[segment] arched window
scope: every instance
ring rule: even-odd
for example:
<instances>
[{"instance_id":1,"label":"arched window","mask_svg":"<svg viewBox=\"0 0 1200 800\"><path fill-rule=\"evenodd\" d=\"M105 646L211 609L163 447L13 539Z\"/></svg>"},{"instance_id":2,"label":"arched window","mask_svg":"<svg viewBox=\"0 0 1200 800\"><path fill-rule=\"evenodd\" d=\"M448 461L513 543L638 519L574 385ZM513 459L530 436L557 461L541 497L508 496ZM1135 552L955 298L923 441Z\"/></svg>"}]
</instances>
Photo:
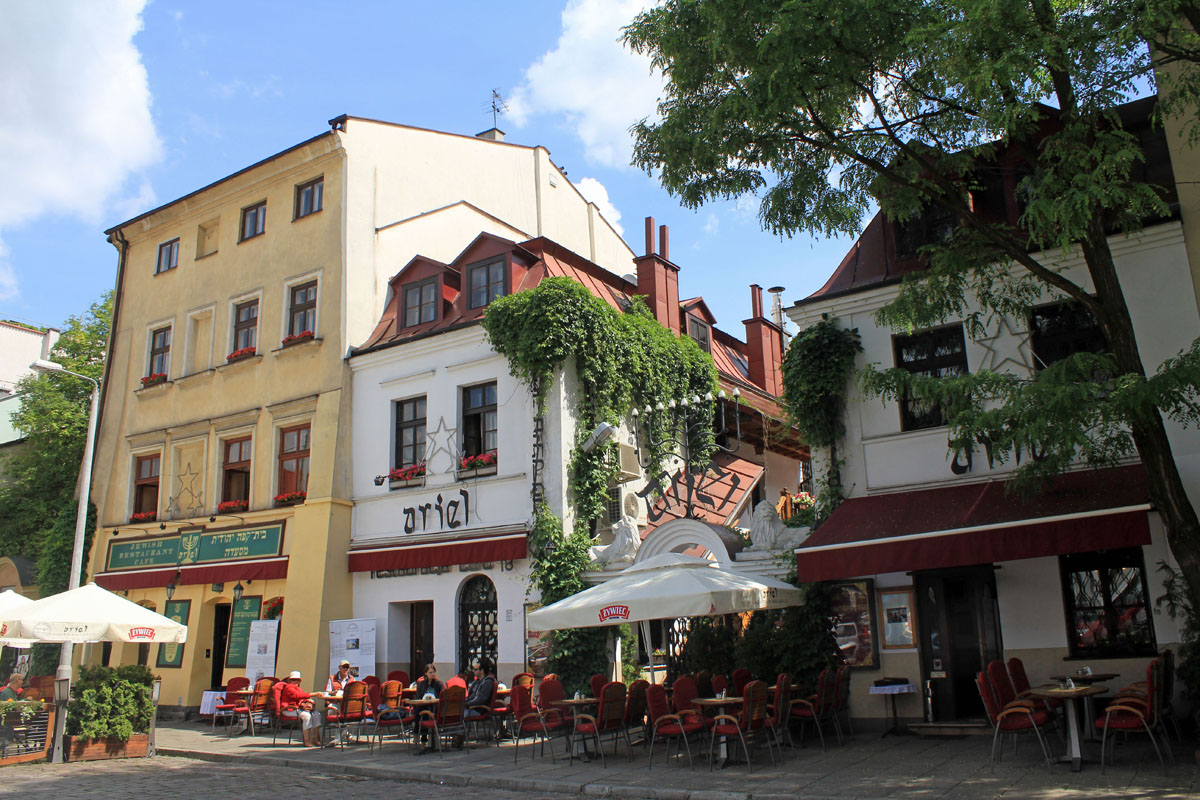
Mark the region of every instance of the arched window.
<instances>
[{"instance_id":1,"label":"arched window","mask_svg":"<svg viewBox=\"0 0 1200 800\"><path fill-rule=\"evenodd\" d=\"M460 670L468 670L474 659L485 656L495 665L498 652L498 622L496 589L492 581L485 576L478 575L469 579L463 586L459 601L459 651L458 666Z\"/></svg>"}]
</instances>

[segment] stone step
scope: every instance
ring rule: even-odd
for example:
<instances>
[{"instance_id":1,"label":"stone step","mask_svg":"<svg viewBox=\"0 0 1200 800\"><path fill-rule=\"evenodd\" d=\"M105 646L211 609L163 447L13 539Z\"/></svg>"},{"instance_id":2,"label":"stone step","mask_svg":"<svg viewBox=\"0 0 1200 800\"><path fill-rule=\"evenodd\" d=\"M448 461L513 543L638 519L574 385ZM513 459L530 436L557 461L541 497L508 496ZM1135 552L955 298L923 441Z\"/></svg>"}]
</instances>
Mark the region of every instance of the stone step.
<instances>
[{"instance_id":1,"label":"stone step","mask_svg":"<svg viewBox=\"0 0 1200 800\"><path fill-rule=\"evenodd\" d=\"M958 737L978 735L993 735L993 729L991 725L981 722L936 722L934 723L912 723L907 726L913 733L923 737Z\"/></svg>"}]
</instances>

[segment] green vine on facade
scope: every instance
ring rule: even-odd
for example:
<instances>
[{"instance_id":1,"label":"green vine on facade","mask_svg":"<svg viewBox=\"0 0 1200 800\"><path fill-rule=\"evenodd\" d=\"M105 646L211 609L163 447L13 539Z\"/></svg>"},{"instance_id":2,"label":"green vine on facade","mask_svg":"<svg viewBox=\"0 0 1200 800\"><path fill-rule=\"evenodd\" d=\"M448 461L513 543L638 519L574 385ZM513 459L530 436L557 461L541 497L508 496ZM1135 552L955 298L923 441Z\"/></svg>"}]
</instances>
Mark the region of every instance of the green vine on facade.
<instances>
[{"instance_id":1,"label":"green vine on facade","mask_svg":"<svg viewBox=\"0 0 1200 800\"><path fill-rule=\"evenodd\" d=\"M843 418L847 389L857 354L863 351L857 329L846 329L839 326L836 319L825 315L820 321L802 331L792 341L783 361L784 404L786 411L800 430L803 440L810 445L830 447L835 445L845 433Z\"/></svg>"}]
</instances>

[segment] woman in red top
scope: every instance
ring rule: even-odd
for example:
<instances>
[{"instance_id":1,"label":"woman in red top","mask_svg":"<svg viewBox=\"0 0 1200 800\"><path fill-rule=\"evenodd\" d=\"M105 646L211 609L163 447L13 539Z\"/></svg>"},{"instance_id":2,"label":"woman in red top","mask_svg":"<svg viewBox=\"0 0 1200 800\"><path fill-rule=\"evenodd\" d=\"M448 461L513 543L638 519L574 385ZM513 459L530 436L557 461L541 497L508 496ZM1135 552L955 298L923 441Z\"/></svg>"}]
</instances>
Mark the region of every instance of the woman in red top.
<instances>
[{"instance_id":1,"label":"woman in red top","mask_svg":"<svg viewBox=\"0 0 1200 800\"><path fill-rule=\"evenodd\" d=\"M304 746L321 747L320 734L321 717L319 713L313 710L314 706L310 693L304 692L300 687L302 677L300 671L292 671L288 676L279 697L281 715L299 718Z\"/></svg>"}]
</instances>

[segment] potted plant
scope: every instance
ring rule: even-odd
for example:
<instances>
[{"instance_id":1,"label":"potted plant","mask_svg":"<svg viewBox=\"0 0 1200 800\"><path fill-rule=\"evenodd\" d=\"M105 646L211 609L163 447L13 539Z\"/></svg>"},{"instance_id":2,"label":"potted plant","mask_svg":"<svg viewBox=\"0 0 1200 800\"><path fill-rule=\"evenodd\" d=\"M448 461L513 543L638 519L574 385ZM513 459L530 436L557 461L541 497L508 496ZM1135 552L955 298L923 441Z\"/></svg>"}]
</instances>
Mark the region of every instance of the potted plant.
<instances>
[{"instance_id":1,"label":"potted plant","mask_svg":"<svg viewBox=\"0 0 1200 800\"><path fill-rule=\"evenodd\" d=\"M53 739L48 733L52 731L53 719L50 713L50 705L39 699L27 700L0 700L0 726L7 731L11 731L14 735L0 758L0 766L38 760L45 758ZM36 719L44 715L43 720Z\"/></svg>"},{"instance_id":2,"label":"potted plant","mask_svg":"<svg viewBox=\"0 0 1200 800\"><path fill-rule=\"evenodd\" d=\"M130 515L130 523L143 523L156 521L157 517L157 511L145 511L143 512L135 512Z\"/></svg>"},{"instance_id":3,"label":"potted plant","mask_svg":"<svg viewBox=\"0 0 1200 800\"><path fill-rule=\"evenodd\" d=\"M282 492L274 497L275 504L280 507L297 505L304 502L306 498L306 491Z\"/></svg>"},{"instance_id":4,"label":"potted plant","mask_svg":"<svg viewBox=\"0 0 1200 800\"><path fill-rule=\"evenodd\" d=\"M479 454L465 456L459 461L458 474L459 479L495 474L497 467L497 451L493 449Z\"/></svg>"},{"instance_id":5,"label":"potted plant","mask_svg":"<svg viewBox=\"0 0 1200 800\"><path fill-rule=\"evenodd\" d=\"M225 501L218 504L217 509L218 513L223 514L234 514L246 511L248 507L248 500L237 499Z\"/></svg>"},{"instance_id":6,"label":"potted plant","mask_svg":"<svg viewBox=\"0 0 1200 800\"><path fill-rule=\"evenodd\" d=\"M252 357L256 355L256 347L251 346L239 349L232 352L227 356L227 363L231 363Z\"/></svg>"},{"instance_id":7,"label":"potted plant","mask_svg":"<svg viewBox=\"0 0 1200 800\"><path fill-rule=\"evenodd\" d=\"M138 665L125 665L115 668L100 666L80 668L79 677L71 686L71 699L67 708L66 735L64 742L68 760L74 761L147 756L149 751L149 728L155 709L152 697L153 676L148 668Z\"/></svg>"},{"instance_id":8,"label":"potted plant","mask_svg":"<svg viewBox=\"0 0 1200 800\"><path fill-rule=\"evenodd\" d=\"M142 388L146 388L160 384L165 383L167 379L167 373L150 373L152 374L142 377L140 380Z\"/></svg>"},{"instance_id":9,"label":"potted plant","mask_svg":"<svg viewBox=\"0 0 1200 800\"><path fill-rule=\"evenodd\" d=\"M283 338L281 343L283 347L287 347L291 345L312 340L315 336L314 330L306 330L295 334L291 334Z\"/></svg>"},{"instance_id":10,"label":"potted plant","mask_svg":"<svg viewBox=\"0 0 1200 800\"><path fill-rule=\"evenodd\" d=\"M270 599L263 605L261 615L263 620L272 620L280 618L282 616L284 605L284 598L280 596Z\"/></svg>"},{"instance_id":11,"label":"potted plant","mask_svg":"<svg viewBox=\"0 0 1200 800\"><path fill-rule=\"evenodd\" d=\"M388 476L390 489L395 489L407 487L424 485L426 472L426 462L422 462L403 467L390 469Z\"/></svg>"}]
</instances>

